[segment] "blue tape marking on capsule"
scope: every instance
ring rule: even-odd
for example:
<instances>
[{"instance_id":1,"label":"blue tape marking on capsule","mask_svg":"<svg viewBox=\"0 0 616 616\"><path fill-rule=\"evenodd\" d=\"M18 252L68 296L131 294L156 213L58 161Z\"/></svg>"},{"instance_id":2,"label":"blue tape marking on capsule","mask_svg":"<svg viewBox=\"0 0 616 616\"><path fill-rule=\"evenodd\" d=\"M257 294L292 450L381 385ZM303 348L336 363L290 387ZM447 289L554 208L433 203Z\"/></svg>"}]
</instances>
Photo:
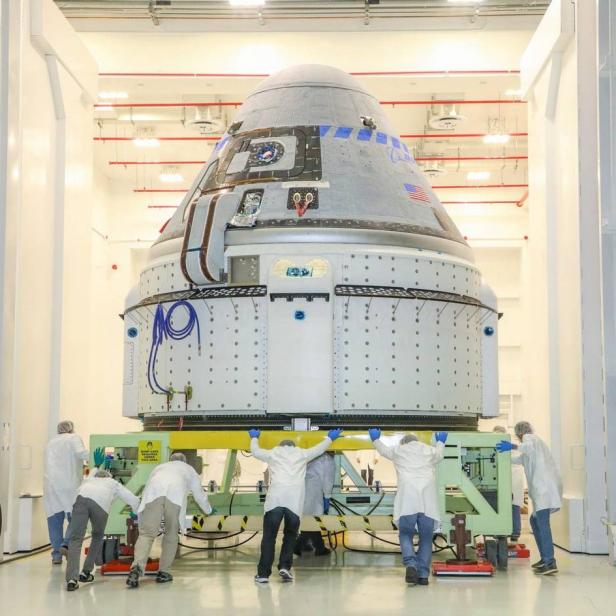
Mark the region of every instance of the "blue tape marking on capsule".
<instances>
[{"instance_id":1,"label":"blue tape marking on capsule","mask_svg":"<svg viewBox=\"0 0 616 616\"><path fill-rule=\"evenodd\" d=\"M398 138L392 136L391 141L394 148L400 148L400 142Z\"/></svg>"},{"instance_id":2,"label":"blue tape marking on capsule","mask_svg":"<svg viewBox=\"0 0 616 616\"><path fill-rule=\"evenodd\" d=\"M404 151L404 152L408 154L409 153L408 146L407 148L406 144L402 143L402 148Z\"/></svg>"},{"instance_id":3,"label":"blue tape marking on capsule","mask_svg":"<svg viewBox=\"0 0 616 616\"><path fill-rule=\"evenodd\" d=\"M360 140L364 141L368 141L371 139L372 135L372 130L368 128L363 128L358 131L357 135L357 139Z\"/></svg>"},{"instance_id":4,"label":"blue tape marking on capsule","mask_svg":"<svg viewBox=\"0 0 616 616\"><path fill-rule=\"evenodd\" d=\"M331 125L321 125L320 128L320 137L324 137L329 131L331 127Z\"/></svg>"},{"instance_id":5,"label":"blue tape marking on capsule","mask_svg":"<svg viewBox=\"0 0 616 616\"><path fill-rule=\"evenodd\" d=\"M387 144L388 139L386 134L381 132L377 132L376 137L376 142L380 144Z\"/></svg>"},{"instance_id":6,"label":"blue tape marking on capsule","mask_svg":"<svg viewBox=\"0 0 616 616\"><path fill-rule=\"evenodd\" d=\"M338 127L335 132L334 137L337 138L347 139L351 134L353 129L350 127Z\"/></svg>"},{"instance_id":7,"label":"blue tape marking on capsule","mask_svg":"<svg viewBox=\"0 0 616 616\"><path fill-rule=\"evenodd\" d=\"M305 319L305 312L301 310L297 310L296 312L295 310L294 316L295 320L300 320L300 321Z\"/></svg>"}]
</instances>

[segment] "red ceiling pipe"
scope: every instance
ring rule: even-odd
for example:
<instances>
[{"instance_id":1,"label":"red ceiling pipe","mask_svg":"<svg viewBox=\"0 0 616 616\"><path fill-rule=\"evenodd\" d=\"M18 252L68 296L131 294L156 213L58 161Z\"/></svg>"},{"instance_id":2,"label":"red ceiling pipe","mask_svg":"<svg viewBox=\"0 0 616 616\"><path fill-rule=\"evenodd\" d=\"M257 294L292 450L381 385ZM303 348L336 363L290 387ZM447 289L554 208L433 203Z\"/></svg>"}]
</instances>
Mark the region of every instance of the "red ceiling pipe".
<instances>
[{"instance_id":1,"label":"red ceiling pipe","mask_svg":"<svg viewBox=\"0 0 616 616\"><path fill-rule=\"evenodd\" d=\"M477 201L441 201L441 203L445 205L454 204L472 205L481 204L516 204L519 202L515 200L485 200Z\"/></svg>"},{"instance_id":2,"label":"red ceiling pipe","mask_svg":"<svg viewBox=\"0 0 616 616\"><path fill-rule=\"evenodd\" d=\"M402 134L399 138L408 139L436 139L469 138L482 138L489 133L449 133L421 134L417 134ZM160 141L211 141L215 142L220 140L222 136L202 136L200 137L154 137ZM134 137L94 137L93 140L102 142L109 141L133 141ZM523 132L518 132L514 133L507 133L512 137L527 137L529 133Z\"/></svg>"},{"instance_id":3,"label":"red ceiling pipe","mask_svg":"<svg viewBox=\"0 0 616 616\"><path fill-rule=\"evenodd\" d=\"M94 108L171 108L196 107L241 106L243 102L180 102L176 103L99 103L94 105ZM380 105L390 105L394 106L399 105L424 105L447 104L455 104L459 105L466 104L526 104L526 101L515 99L481 99L479 100L402 100L380 101Z\"/></svg>"},{"instance_id":4,"label":"red ceiling pipe","mask_svg":"<svg viewBox=\"0 0 616 616\"><path fill-rule=\"evenodd\" d=\"M147 208L150 209L177 209L178 205L148 205Z\"/></svg>"},{"instance_id":5,"label":"red ceiling pipe","mask_svg":"<svg viewBox=\"0 0 616 616\"><path fill-rule=\"evenodd\" d=\"M186 193L188 190L188 188L178 189L152 189L142 188L140 189L133 189L133 192L138 193Z\"/></svg>"},{"instance_id":6,"label":"red ceiling pipe","mask_svg":"<svg viewBox=\"0 0 616 616\"><path fill-rule=\"evenodd\" d=\"M488 135L490 133L440 133L426 134L423 133L419 134L404 134L400 135L401 138L416 139L440 139L445 138L449 139L454 138L482 138ZM515 133L507 133L512 137L528 137L528 132L517 132Z\"/></svg>"},{"instance_id":7,"label":"red ceiling pipe","mask_svg":"<svg viewBox=\"0 0 616 616\"><path fill-rule=\"evenodd\" d=\"M518 202L516 203L517 207L522 207L528 198L529 194L529 192L527 189L525 192Z\"/></svg>"},{"instance_id":8,"label":"red ceiling pipe","mask_svg":"<svg viewBox=\"0 0 616 616\"><path fill-rule=\"evenodd\" d=\"M510 156L481 156L443 157L434 156L416 157L415 160L420 162L423 161L475 161L498 160L527 160L528 156L516 155Z\"/></svg>"},{"instance_id":9,"label":"red ceiling pipe","mask_svg":"<svg viewBox=\"0 0 616 616\"><path fill-rule=\"evenodd\" d=\"M159 141L218 141L222 138L219 136L204 136L200 137L153 137ZM105 142L106 141L134 141L135 137L94 137L93 140Z\"/></svg>"},{"instance_id":10,"label":"red ceiling pipe","mask_svg":"<svg viewBox=\"0 0 616 616\"><path fill-rule=\"evenodd\" d=\"M123 166L130 165L200 165L205 164L206 161L109 161L108 164L111 165L119 165Z\"/></svg>"},{"instance_id":11,"label":"red ceiling pipe","mask_svg":"<svg viewBox=\"0 0 616 616\"><path fill-rule=\"evenodd\" d=\"M498 188L527 188L529 184L490 184L486 185L450 185L432 186L433 189L475 189Z\"/></svg>"},{"instance_id":12,"label":"red ceiling pipe","mask_svg":"<svg viewBox=\"0 0 616 616\"><path fill-rule=\"evenodd\" d=\"M423 71L417 70L391 71L372 71L350 72L351 75L358 76L402 76L415 75L420 76L424 75L428 76L467 75L518 75L521 71L512 69L506 70L455 70L451 71L443 70L427 70ZM245 78L261 78L268 77L270 74L250 73L190 73L170 72L166 73L144 72L103 72L98 75L104 77L176 77Z\"/></svg>"}]
</instances>

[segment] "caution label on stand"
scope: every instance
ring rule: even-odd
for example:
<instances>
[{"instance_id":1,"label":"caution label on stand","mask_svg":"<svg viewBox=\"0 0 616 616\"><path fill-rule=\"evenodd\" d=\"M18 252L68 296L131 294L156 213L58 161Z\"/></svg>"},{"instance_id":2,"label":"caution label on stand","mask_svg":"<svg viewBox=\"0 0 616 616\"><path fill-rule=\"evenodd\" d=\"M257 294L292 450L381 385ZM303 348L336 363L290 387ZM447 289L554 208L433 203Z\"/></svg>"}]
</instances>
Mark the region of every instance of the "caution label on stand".
<instances>
[{"instance_id":1,"label":"caution label on stand","mask_svg":"<svg viewBox=\"0 0 616 616\"><path fill-rule=\"evenodd\" d=\"M145 464L159 464L161 461L161 441L153 440L143 440L138 442L138 462Z\"/></svg>"}]
</instances>

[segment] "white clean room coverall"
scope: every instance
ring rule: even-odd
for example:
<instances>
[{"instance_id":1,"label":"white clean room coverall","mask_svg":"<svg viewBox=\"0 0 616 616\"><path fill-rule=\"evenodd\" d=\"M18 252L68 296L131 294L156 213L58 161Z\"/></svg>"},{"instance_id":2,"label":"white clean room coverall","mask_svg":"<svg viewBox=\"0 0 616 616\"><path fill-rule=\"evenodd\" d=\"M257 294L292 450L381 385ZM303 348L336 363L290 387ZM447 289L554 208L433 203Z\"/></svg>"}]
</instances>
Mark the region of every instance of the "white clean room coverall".
<instances>
[{"instance_id":1,"label":"white clean room coverall","mask_svg":"<svg viewBox=\"0 0 616 616\"><path fill-rule=\"evenodd\" d=\"M548 509L552 512L558 511L562 506L562 480L550 451L546 444L537 436L533 434L525 434L516 452L514 450L511 460L513 464L519 464L523 465L528 485L528 491L533 504L534 512Z\"/></svg>"},{"instance_id":2,"label":"white clean room coverall","mask_svg":"<svg viewBox=\"0 0 616 616\"><path fill-rule=\"evenodd\" d=\"M436 466L444 457L444 444L438 441L434 447L417 441L390 447L385 444L378 438L373 443L378 452L384 457L393 462L397 476L397 491L394 502L394 511L393 520L397 524L401 516L412 515L421 513L436 521L440 521L440 511L438 503L436 479Z\"/></svg>"},{"instance_id":3,"label":"white clean room coverall","mask_svg":"<svg viewBox=\"0 0 616 616\"><path fill-rule=\"evenodd\" d=\"M514 464L512 467L512 504L520 507L524 505L525 479L525 474L522 466Z\"/></svg>"},{"instance_id":4,"label":"white clean room coverall","mask_svg":"<svg viewBox=\"0 0 616 616\"><path fill-rule=\"evenodd\" d=\"M307 515L323 515L324 511L323 498L331 498L335 479L335 460L333 456L327 453L321 455L309 462L306 468L305 485L306 483L305 499L303 513Z\"/></svg>"},{"instance_id":5,"label":"white clean room coverall","mask_svg":"<svg viewBox=\"0 0 616 616\"><path fill-rule=\"evenodd\" d=\"M327 436L323 442L309 449L291 446L276 446L270 450L260 449L257 438L251 439L251 451L254 457L268 464L270 476L270 483L264 505L264 513L278 507L285 507L301 518L303 510L305 497L305 485L306 467L308 462L324 453L329 447L332 441Z\"/></svg>"},{"instance_id":6,"label":"white clean room coverall","mask_svg":"<svg viewBox=\"0 0 616 616\"><path fill-rule=\"evenodd\" d=\"M212 510L206 494L201 486L201 479L194 469L186 463L178 460L161 464L152 471L143 492L138 512L139 514L145 509L146 505L160 497L165 497L170 501L180 507L180 517L179 522L183 532L186 528L186 509L188 492L191 492L196 503L205 514L209 515Z\"/></svg>"},{"instance_id":7,"label":"white clean room coverall","mask_svg":"<svg viewBox=\"0 0 616 616\"><path fill-rule=\"evenodd\" d=\"M89 452L85 447L82 440L78 435L70 433L62 433L52 438L48 443L45 449L44 462L44 494L43 499L47 517L62 512L71 513L73 504L75 500L77 491L83 478L83 463L88 460Z\"/></svg>"},{"instance_id":8,"label":"white clean room coverall","mask_svg":"<svg viewBox=\"0 0 616 616\"><path fill-rule=\"evenodd\" d=\"M85 479L82 483L77 492L77 496L90 499L97 503L106 513L110 512L111 506L113 501L116 497L121 499L130 506L133 512L137 512L140 504L139 498L117 481L110 477L96 477L97 468Z\"/></svg>"}]
</instances>

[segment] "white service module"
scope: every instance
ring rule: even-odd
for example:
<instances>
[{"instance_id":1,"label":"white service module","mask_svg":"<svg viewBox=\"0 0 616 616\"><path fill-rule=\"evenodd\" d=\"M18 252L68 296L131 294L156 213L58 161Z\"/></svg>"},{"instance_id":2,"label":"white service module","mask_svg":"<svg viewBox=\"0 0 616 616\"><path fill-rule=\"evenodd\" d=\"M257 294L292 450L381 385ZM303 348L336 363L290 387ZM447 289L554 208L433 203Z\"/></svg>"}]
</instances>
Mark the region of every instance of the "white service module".
<instances>
[{"instance_id":1,"label":"white service module","mask_svg":"<svg viewBox=\"0 0 616 616\"><path fill-rule=\"evenodd\" d=\"M286 69L264 81L249 97L150 252L149 263L129 298L124 316L125 334L124 416L144 418L147 427L175 427L180 421L203 427L221 424L279 423L293 416L316 416L320 423L365 426L377 418L401 425L475 427L478 416L497 416L497 315L494 295L484 288L471 251L421 173L407 147L394 134L378 102L351 77L335 68L309 65Z\"/></svg>"}]
</instances>

